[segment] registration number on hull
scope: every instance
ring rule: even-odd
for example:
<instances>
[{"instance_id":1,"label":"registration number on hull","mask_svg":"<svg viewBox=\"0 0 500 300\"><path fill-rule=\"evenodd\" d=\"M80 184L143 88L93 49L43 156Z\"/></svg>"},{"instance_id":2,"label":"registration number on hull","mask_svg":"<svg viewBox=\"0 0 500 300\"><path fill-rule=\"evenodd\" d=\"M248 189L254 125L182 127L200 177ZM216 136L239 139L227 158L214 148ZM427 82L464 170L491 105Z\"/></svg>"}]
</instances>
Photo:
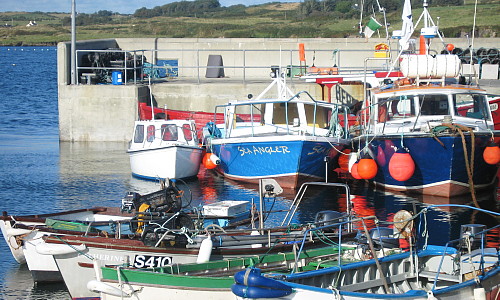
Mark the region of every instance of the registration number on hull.
<instances>
[{"instance_id":1,"label":"registration number on hull","mask_svg":"<svg viewBox=\"0 0 500 300\"><path fill-rule=\"evenodd\" d=\"M167 265L172 264L172 257L164 256L158 256L140 255L136 255L133 261L132 266L136 268L147 268L162 267Z\"/></svg>"}]
</instances>

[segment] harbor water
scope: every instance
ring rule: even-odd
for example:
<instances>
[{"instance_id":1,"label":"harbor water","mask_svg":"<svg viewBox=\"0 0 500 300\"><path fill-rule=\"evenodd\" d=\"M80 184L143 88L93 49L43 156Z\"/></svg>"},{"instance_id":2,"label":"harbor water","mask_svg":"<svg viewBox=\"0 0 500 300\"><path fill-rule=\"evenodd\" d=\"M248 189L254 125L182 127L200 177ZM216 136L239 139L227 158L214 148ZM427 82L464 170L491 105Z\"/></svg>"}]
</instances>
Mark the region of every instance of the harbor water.
<instances>
[{"instance_id":1,"label":"harbor water","mask_svg":"<svg viewBox=\"0 0 500 300\"><path fill-rule=\"evenodd\" d=\"M0 79L1 102L0 117L0 209L11 214L37 214L100 206L120 206L122 197L128 192L148 193L159 189L158 183L132 178L130 172L126 143L60 143L58 137L56 47L0 47L0 63L2 72ZM401 209L416 212L432 204L455 204L472 205L471 194L457 198L413 197L383 192L365 183L360 183L350 188L353 195L353 211L360 216L376 215L381 221L391 221L394 214ZM12 257L3 237L0 243L0 299L71 299L63 284L35 285L26 266L18 264ZM257 187L244 185L228 181L213 171L202 168L197 179L179 183L182 188L192 193L193 205L201 205L223 200L236 200L259 201ZM498 220L485 214L472 212L464 207L452 208L432 208L428 213L427 230L440 235L432 235L428 243L444 245L448 239L458 238L461 224L478 223L491 227L498 224ZM346 198L338 198L329 191L316 190L299 208L294 223L313 221L316 212L323 210L346 210ZM498 201L496 188L477 195L481 208L498 211ZM285 193L273 199L266 199L266 207L276 210L286 209L294 198L293 193ZM285 215L278 213L266 219L266 225L278 225ZM495 236L489 236L489 242L498 248L498 231Z\"/></svg>"}]
</instances>

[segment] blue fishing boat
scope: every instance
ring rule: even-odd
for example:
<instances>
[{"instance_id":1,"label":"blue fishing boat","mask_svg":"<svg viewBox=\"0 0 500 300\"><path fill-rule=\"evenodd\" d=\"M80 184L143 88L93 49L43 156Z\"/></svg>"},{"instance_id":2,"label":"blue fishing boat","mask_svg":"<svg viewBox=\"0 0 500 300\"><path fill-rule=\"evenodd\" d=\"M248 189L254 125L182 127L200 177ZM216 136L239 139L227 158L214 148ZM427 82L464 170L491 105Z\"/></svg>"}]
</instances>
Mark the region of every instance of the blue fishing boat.
<instances>
[{"instance_id":1,"label":"blue fishing boat","mask_svg":"<svg viewBox=\"0 0 500 300\"><path fill-rule=\"evenodd\" d=\"M353 139L353 147L358 150L356 157L376 160L376 169L372 178L361 178L370 180L386 189L448 197L463 194L490 187L495 183L498 167L498 147L492 143L499 133L495 128L489 105L489 95L479 87L448 83L446 78L458 76L460 62L456 55L409 55L404 57L401 64L403 73L407 78L392 82L387 82L380 87L371 90L364 109L360 111L361 123L361 134ZM494 157L489 157L490 150Z\"/></svg>"},{"instance_id":2,"label":"blue fishing boat","mask_svg":"<svg viewBox=\"0 0 500 300\"><path fill-rule=\"evenodd\" d=\"M425 209L420 214L420 224L418 228L425 228L425 232L413 231L413 219L419 216L412 216L407 212L401 213L402 219L394 222L394 226L404 238L410 241L410 250L380 257L375 254L372 259L338 265L302 272L264 274L260 268L248 268L235 274L235 283L231 290L241 299L326 299L360 300L365 299L442 299L497 299L500 292L500 273L498 241L498 233L499 225L486 229L486 225L474 224L462 225L459 239L451 240L444 246L428 245L427 239L430 233L425 227ZM418 240L419 234L424 234L424 240ZM491 215L499 216L499 213L488 211ZM475 210L486 211L473 207L467 207ZM411 218L405 219L405 214Z\"/></svg>"},{"instance_id":3,"label":"blue fishing boat","mask_svg":"<svg viewBox=\"0 0 500 300\"><path fill-rule=\"evenodd\" d=\"M216 107L216 111L224 111L224 121L219 124L210 124L204 129L207 151L214 154L221 160L217 170L230 179L257 184L259 179L272 177L284 188L297 188L302 182L325 179L328 169L327 164L339 154L349 142L349 134L347 122L347 108L342 105L315 100L306 90L295 94L287 87L284 76L277 76L271 84L258 96L254 99L243 101L236 101ZM273 99L263 98L275 85L277 92Z\"/></svg>"}]
</instances>

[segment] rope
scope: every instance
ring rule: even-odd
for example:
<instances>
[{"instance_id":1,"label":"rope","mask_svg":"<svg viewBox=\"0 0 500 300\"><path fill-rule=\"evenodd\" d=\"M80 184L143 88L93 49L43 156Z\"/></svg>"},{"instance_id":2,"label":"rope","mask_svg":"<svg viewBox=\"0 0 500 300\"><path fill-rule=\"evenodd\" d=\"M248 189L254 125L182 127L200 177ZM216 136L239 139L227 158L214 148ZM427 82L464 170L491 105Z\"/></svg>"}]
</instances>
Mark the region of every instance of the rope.
<instances>
[{"instance_id":1,"label":"rope","mask_svg":"<svg viewBox=\"0 0 500 300\"><path fill-rule=\"evenodd\" d=\"M94 257L93 257L90 255L81 251L61 238L60 236L56 235L54 235L55 237L71 248L76 252L84 256L93 261L94 261Z\"/></svg>"},{"instance_id":2,"label":"rope","mask_svg":"<svg viewBox=\"0 0 500 300\"><path fill-rule=\"evenodd\" d=\"M455 132L455 131L459 133L461 137L463 150L464 154L465 166L468 178L469 188L472 198L474 204L477 208L481 208L480 207L477 201L476 195L473 178L474 163L475 145L475 136L473 130L470 128L460 124L444 124L444 122L441 126L437 126L436 130L433 129L433 133L437 134L443 131L448 128ZM464 131L469 132L471 139L471 148L470 161L468 155L466 139L465 138Z\"/></svg>"}]
</instances>

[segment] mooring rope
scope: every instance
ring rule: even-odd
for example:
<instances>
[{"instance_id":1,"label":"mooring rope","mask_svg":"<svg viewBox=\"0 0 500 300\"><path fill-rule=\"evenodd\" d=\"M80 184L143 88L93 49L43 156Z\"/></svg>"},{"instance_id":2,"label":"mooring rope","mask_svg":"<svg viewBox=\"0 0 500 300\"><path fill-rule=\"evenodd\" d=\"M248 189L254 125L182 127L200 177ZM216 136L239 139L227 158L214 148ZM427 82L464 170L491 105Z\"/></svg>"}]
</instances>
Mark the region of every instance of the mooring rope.
<instances>
[{"instance_id":1,"label":"mooring rope","mask_svg":"<svg viewBox=\"0 0 500 300\"><path fill-rule=\"evenodd\" d=\"M437 134L443 131L448 128L452 130L453 133L458 132L461 137L463 150L464 154L465 166L468 178L469 187L474 205L478 208L480 207L477 201L476 195L473 178L474 163L475 147L475 136L473 130L470 128L460 124L448 124L444 123L441 125L433 128L433 133ZM464 131L469 132L471 139L471 150L470 161L469 158L467 148L467 143L465 138Z\"/></svg>"}]
</instances>

